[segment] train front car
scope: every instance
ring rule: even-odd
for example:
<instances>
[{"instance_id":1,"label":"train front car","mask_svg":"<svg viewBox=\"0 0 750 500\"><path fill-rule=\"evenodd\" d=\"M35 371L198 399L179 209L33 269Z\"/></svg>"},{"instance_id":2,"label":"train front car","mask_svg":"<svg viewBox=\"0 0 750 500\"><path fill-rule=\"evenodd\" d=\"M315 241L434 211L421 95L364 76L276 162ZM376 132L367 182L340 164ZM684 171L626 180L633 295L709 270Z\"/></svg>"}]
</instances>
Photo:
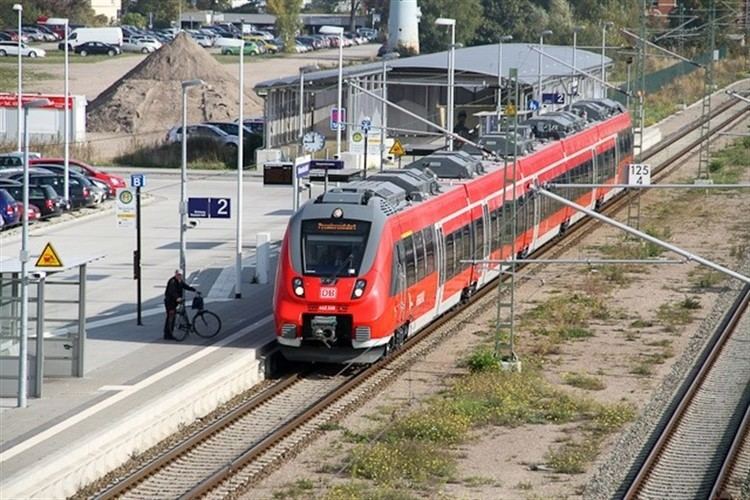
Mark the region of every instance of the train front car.
<instances>
[{"instance_id":1,"label":"train front car","mask_svg":"<svg viewBox=\"0 0 750 500\"><path fill-rule=\"evenodd\" d=\"M306 204L291 220L282 245L274 295L274 310L277 339L284 357L291 361L345 363L371 363L382 356L391 338L394 311L389 302L390 277L384 270L391 269L390 252L378 250L391 248L390 235L384 230L388 221L386 214L380 207L382 200L362 191L334 189L320 196L315 202Z\"/></svg>"}]
</instances>

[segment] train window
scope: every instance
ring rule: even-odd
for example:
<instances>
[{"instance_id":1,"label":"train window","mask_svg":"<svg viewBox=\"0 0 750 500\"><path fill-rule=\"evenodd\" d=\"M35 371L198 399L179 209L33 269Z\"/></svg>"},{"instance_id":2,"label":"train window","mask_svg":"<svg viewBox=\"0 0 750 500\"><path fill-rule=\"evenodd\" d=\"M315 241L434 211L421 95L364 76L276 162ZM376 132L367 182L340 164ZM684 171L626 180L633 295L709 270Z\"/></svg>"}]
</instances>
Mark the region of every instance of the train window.
<instances>
[{"instance_id":1,"label":"train window","mask_svg":"<svg viewBox=\"0 0 750 500\"><path fill-rule=\"evenodd\" d=\"M483 216L481 216L474 221L474 255L476 259L480 259L484 257L484 223Z\"/></svg>"},{"instance_id":2,"label":"train window","mask_svg":"<svg viewBox=\"0 0 750 500\"><path fill-rule=\"evenodd\" d=\"M424 239L423 235L421 231L416 231L413 236L415 245L416 267L417 281L421 281L425 276L426 265L425 260L425 256Z\"/></svg>"},{"instance_id":3,"label":"train window","mask_svg":"<svg viewBox=\"0 0 750 500\"><path fill-rule=\"evenodd\" d=\"M413 237L410 236L402 240L405 251L405 266L406 270L407 286L410 287L416 283L416 269L414 245Z\"/></svg>"},{"instance_id":4,"label":"train window","mask_svg":"<svg viewBox=\"0 0 750 500\"><path fill-rule=\"evenodd\" d=\"M473 239L470 223L462 228L463 260L471 260L473 257L472 247ZM461 267L463 269L468 267L471 265L468 263L463 263Z\"/></svg>"},{"instance_id":5,"label":"train window","mask_svg":"<svg viewBox=\"0 0 750 500\"><path fill-rule=\"evenodd\" d=\"M366 248L370 227L370 222L340 219L335 221L329 220L305 220L302 224L302 253L304 274L335 277L340 276L354 276L359 273L362 260Z\"/></svg>"},{"instance_id":6,"label":"train window","mask_svg":"<svg viewBox=\"0 0 750 500\"><path fill-rule=\"evenodd\" d=\"M445 247L446 251L445 260L446 276L449 278L454 275L455 263L455 249L454 234L452 233L445 236Z\"/></svg>"},{"instance_id":7,"label":"train window","mask_svg":"<svg viewBox=\"0 0 750 500\"><path fill-rule=\"evenodd\" d=\"M423 231L424 235L425 246L426 260L425 258L426 266L426 274L428 275L432 274L435 270L435 259L434 236L434 232L432 227L428 227Z\"/></svg>"}]
</instances>

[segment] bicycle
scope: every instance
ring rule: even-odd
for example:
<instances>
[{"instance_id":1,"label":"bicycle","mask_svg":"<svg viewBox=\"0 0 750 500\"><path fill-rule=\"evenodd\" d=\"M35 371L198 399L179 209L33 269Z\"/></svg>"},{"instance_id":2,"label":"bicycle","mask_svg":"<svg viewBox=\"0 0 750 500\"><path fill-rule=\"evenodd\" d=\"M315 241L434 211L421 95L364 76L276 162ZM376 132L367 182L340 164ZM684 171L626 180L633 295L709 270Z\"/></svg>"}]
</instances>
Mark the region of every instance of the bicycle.
<instances>
[{"instance_id":1,"label":"bicycle","mask_svg":"<svg viewBox=\"0 0 750 500\"><path fill-rule=\"evenodd\" d=\"M190 308L198 310L190 321L184 299L178 306L177 310L178 322L173 332L173 336L176 340L180 341L184 340L191 331L200 337L205 338L211 338L218 334L221 328L221 319L214 313L205 309L204 310L202 294L197 291Z\"/></svg>"}]
</instances>

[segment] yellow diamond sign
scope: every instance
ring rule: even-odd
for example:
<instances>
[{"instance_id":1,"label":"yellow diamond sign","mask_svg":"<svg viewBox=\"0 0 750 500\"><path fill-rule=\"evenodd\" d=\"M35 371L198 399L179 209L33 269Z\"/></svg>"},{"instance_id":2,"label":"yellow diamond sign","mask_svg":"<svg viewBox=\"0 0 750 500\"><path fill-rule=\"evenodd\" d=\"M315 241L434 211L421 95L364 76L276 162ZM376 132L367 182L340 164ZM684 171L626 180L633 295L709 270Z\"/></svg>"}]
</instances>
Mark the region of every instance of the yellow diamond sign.
<instances>
[{"instance_id":1,"label":"yellow diamond sign","mask_svg":"<svg viewBox=\"0 0 750 500\"><path fill-rule=\"evenodd\" d=\"M515 116L517 112L515 107L512 103L505 105L505 115L510 116Z\"/></svg>"}]
</instances>

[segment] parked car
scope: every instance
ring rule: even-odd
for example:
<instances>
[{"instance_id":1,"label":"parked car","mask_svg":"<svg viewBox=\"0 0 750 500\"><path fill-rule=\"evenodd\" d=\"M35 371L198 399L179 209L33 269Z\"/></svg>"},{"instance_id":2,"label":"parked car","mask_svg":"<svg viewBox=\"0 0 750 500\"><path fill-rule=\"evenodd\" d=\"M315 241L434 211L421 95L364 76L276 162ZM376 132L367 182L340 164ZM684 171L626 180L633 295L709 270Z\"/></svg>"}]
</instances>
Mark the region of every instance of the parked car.
<instances>
[{"instance_id":1,"label":"parked car","mask_svg":"<svg viewBox=\"0 0 750 500\"><path fill-rule=\"evenodd\" d=\"M72 50L86 43L96 42L114 46L119 48L123 42L123 30L119 27L99 27L95 28L79 27L71 31L68 37L68 42L69 50ZM59 50L64 50L64 41L58 45Z\"/></svg>"},{"instance_id":2,"label":"parked car","mask_svg":"<svg viewBox=\"0 0 750 500\"><path fill-rule=\"evenodd\" d=\"M250 130L252 133L257 134L263 136L264 130L265 120L262 118L245 118L243 121L245 128Z\"/></svg>"},{"instance_id":3,"label":"parked car","mask_svg":"<svg viewBox=\"0 0 750 500\"><path fill-rule=\"evenodd\" d=\"M258 55L262 52L256 43L250 42L245 42L243 51L244 55ZM239 55L240 46L223 46L221 49L221 55Z\"/></svg>"},{"instance_id":4,"label":"parked car","mask_svg":"<svg viewBox=\"0 0 750 500\"><path fill-rule=\"evenodd\" d=\"M123 39L122 52L138 52L146 54L158 50L163 45L159 41L153 38L137 36L127 37Z\"/></svg>"},{"instance_id":5,"label":"parked car","mask_svg":"<svg viewBox=\"0 0 750 500\"><path fill-rule=\"evenodd\" d=\"M3 219L4 225L6 229L10 226L16 225L20 219L20 215L16 201L6 189L0 187L0 215Z\"/></svg>"},{"instance_id":6,"label":"parked car","mask_svg":"<svg viewBox=\"0 0 750 500\"><path fill-rule=\"evenodd\" d=\"M117 189L127 187L126 181L123 177L98 169L86 163L79 160L69 159L69 170L93 179L101 181L105 183L109 186L109 197L114 197ZM43 164L50 165L64 165L64 158L40 158L30 161L31 165Z\"/></svg>"},{"instance_id":7,"label":"parked car","mask_svg":"<svg viewBox=\"0 0 750 500\"><path fill-rule=\"evenodd\" d=\"M37 222L41 217L41 213L39 208L34 205L30 203L29 206L29 211L28 220L30 224ZM18 201L16 203L19 214L19 224L23 223L24 206L22 202Z\"/></svg>"},{"instance_id":8,"label":"parked car","mask_svg":"<svg viewBox=\"0 0 750 500\"><path fill-rule=\"evenodd\" d=\"M188 125L188 138L193 137L200 137L213 139L223 145L236 149L239 145L237 136L228 134L216 126L206 124ZM166 139L168 143L180 142L182 139L182 126L175 126L168 133Z\"/></svg>"},{"instance_id":9,"label":"parked car","mask_svg":"<svg viewBox=\"0 0 750 500\"><path fill-rule=\"evenodd\" d=\"M9 56L17 56L19 50L17 42L5 41L0 41L0 57ZM45 57L47 52L42 49L37 47L30 47L24 43L21 43L21 55L24 57L34 58L39 57Z\"/></svg>"},{"instance_id":10,"label":"parked car","mask_svg":"<svg viewBox=\"0 0 750 500\"><path fill-rule=\"evenodd\" d=\"M190 35L201 47L208 48L213 47L214 43L214 38L208 35L200 33L195 33Z\"/></svg>"},{"instance_id":11,"label":"parked car","mask_svg":"<svg viewBox=\"0 0 750 500\"><path fill-rule=\"evenodd\" d=\"M70 175L69 189L72 189L72 186L74 179L88 188L91 192L95 204L99 204L109 197L109 186L104 182L100 180L90 178L71 169L69 164L69 177ZM64 165L48 164L35 164L35 168L39 168L59 175L64 179Z\"/></svg>"},{"instance_id":12,"label":"parked car","mask_svg":"<svg viewBox=\"0 0 750 500\"><path fill-rule=\"evenodd\" d=\"M9 34L4 32L0 32L0 41L10 41L12 40L12 36Z\"/></svg>"},{"instance_id":13,"label":"parked car","mask_svg":"<svg viewBox=\"0 0 750 500\"><path fill-rule=\"evenodd\" d=\"M23 167L23 152L11 152L9 153L0 153L0 171L7 168L12 167ZM34 152L29 152L29 157L30 161L41 157L40 153Z\"/></svg>"},{"instance_id":14,"label":"parked car","mask_svg":"<svg viewBox=\"0 0 750 500\"><path fill-rule=\"evenodd\" d=\"M120 54L120 50L119 47L100 42L86 42L75 47L74 52L83 56L99 54L103 55L105 54L111 57Z\"/></svg>"},{"instance_id":15,"label":"parked car","mask_svg":"<svg viewBox=\"0 0 750 500\"><path fill-rule=\"evenodd\" d=\"M211 125L220 129L226 133L233 136L239 136L239 127L238 123L234 122L204 122L204 124ZM250 135L258 135L249 127L244 125L243 129L243 133L245 136Z\"/></svg>"},{"instance_id":16,"label":"parked car","mask_svg":"<svg viewBox=\"0 0 750 500\"><path fill-rule=\"evenodd\" d=\"M12 40L17 42L18 40L18 31L14 29L7 29L3 31L11 36ZM24 43L28 42L29 40L28 36L22 33L21 38L21 42Z\"/></svg>"},{"instance_id":17,"label":"parked car","mask_svg":"<svg viewBox=\"0 0 750 500\"><path fill-rule=\"evenodd\" d=\"M95 206L95 197L90 188L91 185L87 180L85 185L76 177L71 176L69 183L69 191L71 207L75 208ZM58 196L64 196L64 180L63 176L52 172L44 173L38 172L30 173L29 180L29 186L36 186L47 185L53 187ZM11 179L18 180L24 175L22 173L10 176Z\"/></svg>"},{"instance_id":18,"label":"parked car","mask_svg":"<svg viewBox=\"0 0 750 500\"><path fill-rule=\"evenodd\" d=\"M62 214L66 208L65 200L57 194L53 187L45 185L29 187L29 203L33 205L39 209L41 218L46 218L58 216ZM6 185L0 184L0 187L5 189L18 201L22 202L23 196L21 182L7 181L13 182L17 185Z\"/></svg>"}]
</instances>

